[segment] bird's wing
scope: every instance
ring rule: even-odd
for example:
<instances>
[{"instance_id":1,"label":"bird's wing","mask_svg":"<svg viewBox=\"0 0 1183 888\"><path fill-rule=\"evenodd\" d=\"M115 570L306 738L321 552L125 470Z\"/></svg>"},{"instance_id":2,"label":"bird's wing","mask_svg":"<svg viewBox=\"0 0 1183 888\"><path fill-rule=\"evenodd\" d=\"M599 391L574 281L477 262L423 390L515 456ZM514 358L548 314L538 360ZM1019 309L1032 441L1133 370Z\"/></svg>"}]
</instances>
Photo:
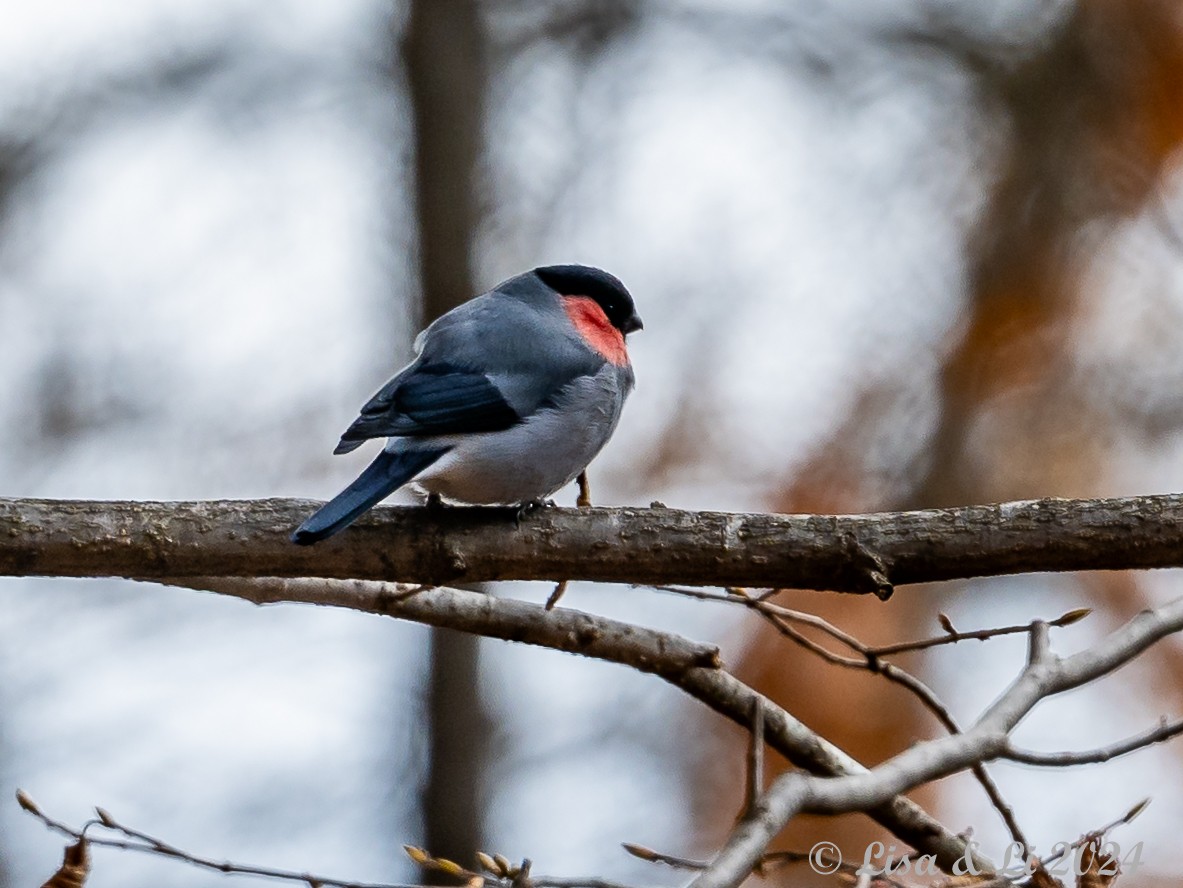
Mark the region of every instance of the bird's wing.
<instances>
[{"instance_id":1,"label":"bird's wing","mask_svg":"<svg viewBox=\"0 0 1183 888\"><path fill-rule=\"evenodd\" d=\"M516 325L491 345L485 324L469 323L462 315L459 321L433 325L422 341L419 357L384 386L362 409L359 417L344 434L335 452L348 452L370 438L400 436L415 437L477 433L504 430L524 420L549 401L574 379L597 372L604 361L556 331L536 329L536 321L532 326Z\"/></svg>"}]
</instances>

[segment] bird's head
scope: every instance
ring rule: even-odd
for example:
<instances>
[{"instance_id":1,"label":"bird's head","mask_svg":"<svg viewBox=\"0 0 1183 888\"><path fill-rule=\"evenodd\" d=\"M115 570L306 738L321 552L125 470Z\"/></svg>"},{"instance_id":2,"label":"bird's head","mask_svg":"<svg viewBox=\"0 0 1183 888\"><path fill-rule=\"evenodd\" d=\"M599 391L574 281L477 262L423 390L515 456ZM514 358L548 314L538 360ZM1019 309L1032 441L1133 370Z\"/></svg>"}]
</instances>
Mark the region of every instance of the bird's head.
<instances>
[{"instance_id":1,"label":"bird's head","mask_svg":"<svg viewBox=\"0 0 1183 888\"><path fill-rule=\"evenodd\" d=\"M540 280L557 293L565 297L586 297L594 301L603 311L609 322L624 335L643 329L643 323L636 311L632 297L621 281L609 273L594 267L578 265L557 265L537 268L533 272Z\"/></svg>"}]
</instances>

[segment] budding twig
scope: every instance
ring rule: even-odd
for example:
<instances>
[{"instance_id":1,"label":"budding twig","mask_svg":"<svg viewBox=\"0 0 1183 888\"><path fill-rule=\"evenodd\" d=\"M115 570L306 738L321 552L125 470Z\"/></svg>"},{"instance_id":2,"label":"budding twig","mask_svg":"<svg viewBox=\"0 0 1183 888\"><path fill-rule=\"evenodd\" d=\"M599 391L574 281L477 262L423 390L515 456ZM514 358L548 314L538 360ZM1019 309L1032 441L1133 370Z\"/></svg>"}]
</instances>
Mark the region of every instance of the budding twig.
<instances>
[{"instance_id":1,"label":"budding twig","mask_svg":"<svg viewBox=\"0 0 1183 888\"><path fill-rule=\"evenodd\" d=\"M96 808L96 817L77 829L44 813L23 790L17 790L17 799L22 809L39 819L46 827L78 841L84 839L89 845L112 848L164 857L197 867L230 875L248 875L304 884L314 888L428 888L420 884L360 882L275 868L215 860L185 851L163 840L119 822L103 808ZM407 846L407 853L414 860L455 876L460 881L497 888L631 888L625 885L597 878L530 876L531 863L527 859L518 867L513 867L499 855L479 854L480 862L489 871L488 875L478 874L449 861L431 857L421 850ZM121 839L92 835L94 829L105 829L125 837ZM505 861L504 869L498 868L499 861Z\"/></svg>"}]
</instances>

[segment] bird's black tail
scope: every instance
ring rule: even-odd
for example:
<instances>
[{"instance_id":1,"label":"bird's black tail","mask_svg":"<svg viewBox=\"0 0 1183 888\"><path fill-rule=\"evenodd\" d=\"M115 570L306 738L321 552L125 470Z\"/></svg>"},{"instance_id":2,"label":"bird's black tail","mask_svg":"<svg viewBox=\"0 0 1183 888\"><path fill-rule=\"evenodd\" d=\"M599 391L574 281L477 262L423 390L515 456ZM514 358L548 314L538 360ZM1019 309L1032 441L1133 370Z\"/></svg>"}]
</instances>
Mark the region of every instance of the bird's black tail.
<instances>
[{"instance_id":1,"label":"bird's black tail","mask_svg":"<svg viewBox=\"0 0 1183 888\"><path fill-rule=\"evenodd\" d=\"M292 542L301 545L310 545L335 534L349 525L368 509L438 460L449 448L397 451L383 451L361 474L357 479L305 521L291 536Z\"/></svg>"}]
</instances>

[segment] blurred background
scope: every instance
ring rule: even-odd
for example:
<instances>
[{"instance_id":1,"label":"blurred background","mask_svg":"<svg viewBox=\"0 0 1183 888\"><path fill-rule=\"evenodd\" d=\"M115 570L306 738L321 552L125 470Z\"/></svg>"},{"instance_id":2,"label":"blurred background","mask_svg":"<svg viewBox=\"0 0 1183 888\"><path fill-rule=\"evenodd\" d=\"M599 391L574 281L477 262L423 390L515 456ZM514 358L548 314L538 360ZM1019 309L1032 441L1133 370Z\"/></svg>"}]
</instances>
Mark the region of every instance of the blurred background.
<instances>
[{"instance_id":1,"label":"blurred background","mask_svg":"<svg viewBox=\"0 0 1183 888\"><path fill-rule=\"evenodd\" d=\"M170 499L333 495L370 457L329 455L359 406L410 354L411 338L428 318L528 267L565 261L602 265L626 281L647 324L631 345L639 383L614 441L590 471L595 502L744 510L862 511L1024 498L1178 491L1183 484L1183 12L1171 0L743 0L272 0L2 1L0 73L0 492L14 496ZM79 823L95 804L194 853L367 881L415 879L403 842L469 861L472 847L535 860L535 871L674 885L685 877L627 857L618 842L706 856L731 827L743 793L741 733L651 678L556 653L468 639L358 614L243 602L129 583L1 579L0 584L0 887L39 885L59 863L62 845L12 801L19 785L53 815ZM717 641L743 676L869 764L941 729L893 685L824 665L727 609L642 590L574 584L563 604ZM1098 612L1056 637L1062 652L1085 646L1144 606L1180 594L1178 573L1017 578L903 591L888 603L814 593L783 596L873 642L932 635L941 609L962 629L1026 621L1086 605ZM1043 849L1112 820L1148 794L1155 804L1115 837L1125 849L1143 840L1143 869L1122 885L1176 885L1183 863L1171 857L1183 811L1180 748L1165 746L1098 767L1051 772L1001 765L992 769L1028 835ZM1092 748L1183 712L1183 647L1174 639L1103 684L1043 705L1017 738L1036 749ZM906 660L968 722L1021 666L1023 643L1000 640ZM998 857L1009 837L973 779L958 776L916 797ZM220 875L101 851L90 885L220 885ZM854 817L794 824L786 848L828 838L855 852L883 832ZM495 590L541 602L550 587L523 583Z\"/></svg>"}]
</instances>

